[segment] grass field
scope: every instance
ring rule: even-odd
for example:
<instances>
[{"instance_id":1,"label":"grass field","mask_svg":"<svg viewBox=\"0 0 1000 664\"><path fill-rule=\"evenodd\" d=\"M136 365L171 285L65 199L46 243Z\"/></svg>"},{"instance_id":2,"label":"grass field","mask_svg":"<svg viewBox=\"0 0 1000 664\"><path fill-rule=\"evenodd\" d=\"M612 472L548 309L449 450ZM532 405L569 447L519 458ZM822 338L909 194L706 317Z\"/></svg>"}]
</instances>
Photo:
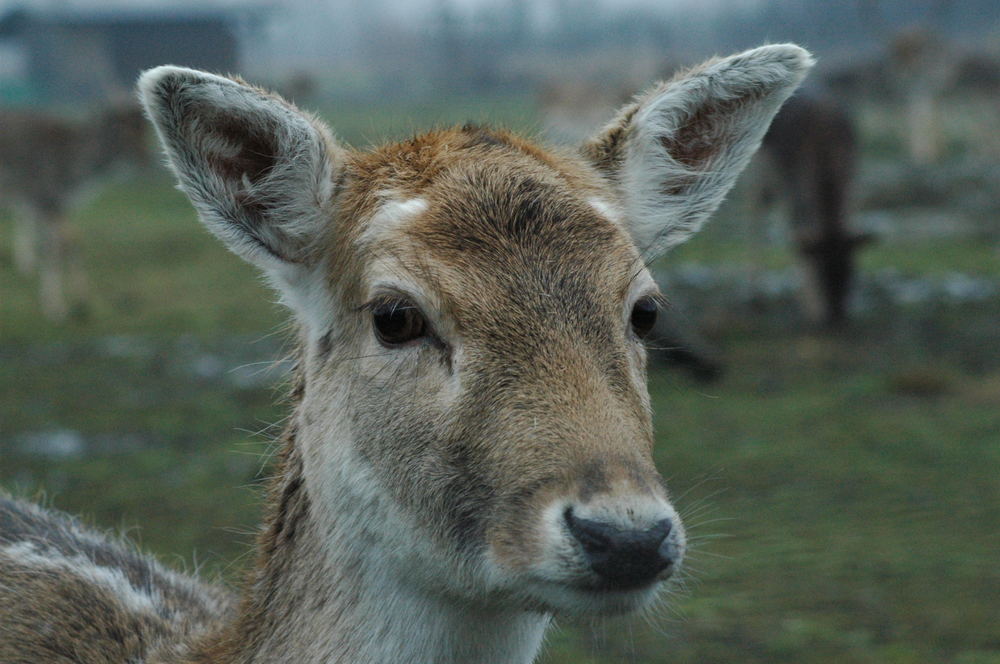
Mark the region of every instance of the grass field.
<instances>
[{"instance_id":1,"label":"grass field","mask_svg":"<svg viewBox=\"0 0 1000 664\"><path fill-rule=\"evenodd\" d=\"M838 336L814 333L765 307L758 313L737 312L706 326L728 365L723 380L706 387L664 370L650 376L657 428L657 462L672 487L694 542L683 586L665 605L642 617L559 626L543 658L546 664L697 662L999 663L1000 653L1000 302L993 300L888 305L865 313ZM36 313L33 284L11 270L9 219L0 216L0 485L79 514L103 528L122 528L165 561L231 579L239 573L256 519L259 478L266 475L267 454L282 417L280 371L270 363L283 355L283 315L258 277L201 229L188 205L161 174L147 174L109 189L76 216L95 297L89 318L57 328ZM891 267L912 275L958 272L1000 277L997 243L959 237L875 247L864 256L865 271ZM710 235L694 240L666 262L727 266L762 256L767 265L781 267L790 261L781 247L754 254ZM509 121L524 127L529 114L512 105ZM367 120L359 118L350 138L364 140ZM686 302L693 317L698 320L698 302Z\"/></svg>"}]
</instances>

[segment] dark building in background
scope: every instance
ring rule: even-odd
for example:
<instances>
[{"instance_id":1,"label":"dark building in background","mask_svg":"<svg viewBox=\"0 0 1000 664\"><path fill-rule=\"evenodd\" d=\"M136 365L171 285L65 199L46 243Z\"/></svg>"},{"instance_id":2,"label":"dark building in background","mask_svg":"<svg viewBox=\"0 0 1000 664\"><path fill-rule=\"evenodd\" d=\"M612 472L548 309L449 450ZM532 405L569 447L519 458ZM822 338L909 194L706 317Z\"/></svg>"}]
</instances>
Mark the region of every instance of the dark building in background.
<instances>
[{"instance_id":1,"label":"dark building in background","mask_svg":"<svg viewBox=\"0 0 1000 664\"><path fill-rule=\"evenodd\" d=\"M140 70L162 64L172 64L222 72L234 72L240 69L240 45L259 25L262 14L259 10L206 9L36 9L18 8L0 17L0 39L15 46L21 51L23 62L23 86L28 101L44 103L94 102L131 93Z\"/></svg>"}]
</instances>

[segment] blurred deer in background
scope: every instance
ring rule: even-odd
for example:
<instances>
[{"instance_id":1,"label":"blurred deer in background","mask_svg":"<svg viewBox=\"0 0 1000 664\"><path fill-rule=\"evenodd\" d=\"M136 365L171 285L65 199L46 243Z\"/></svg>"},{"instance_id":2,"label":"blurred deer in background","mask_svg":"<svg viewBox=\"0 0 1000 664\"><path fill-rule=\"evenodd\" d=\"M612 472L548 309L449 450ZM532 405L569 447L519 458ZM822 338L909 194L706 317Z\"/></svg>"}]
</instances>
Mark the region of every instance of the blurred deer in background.
<instances>
[{"instance_id":1,"label":"blurred deer in background","mask_svg":"<svg viewBox=\"0 0 1000 664\"><path fill-rule=\"evenodd\" d=\"M902 105L906 121L900 125L904 132L904 140L911 162L918 164L933 164L941 158L945 143L941 114L945 94L958 76L961 60L955 47L944 38L941 26L947 23L949 15L955 4L954 0L934 0L916 23L901 28L892 24L879 0L857 0L869 27L885 45L891 86Z\"/></svg>"},{"instance_id":2,"label":"blurred deer in background","mask_svg":"<svg viewBox=\"0 0 1000 664\"><path fill-rule=\"evenodd\" d=\"M107 178L122 168L144 164L147 159L145 124L140 107L133 104L111 106L87 118L73 119L34 110L0 110L0 205L10 208L14 215L13 263L22 274L38 274L40 306L45 316L53 321L63 321L70 313L83 313L87 297L87 279L82 266L76 231L68 218L70 213Z\"/></svg>"},{"instance_id":3,"label":"blurred deer in background","mask_svg":"<svg viewBox=\"0 0 1000 664\"><path fill-rule=\"evenodd\" d=\"M869 240L870 236L850 230L848 214L851 185L855 174L857 151L855 132L849 114L830 98L801 93L789 99L776 117L762 142L762 151L771 161L779 174L783 198L789 202L791 236L805 267L804 303L808 316L829 326L837 326L846 320L850 295L855 276L855 251Z\"/></svg>"},{"instance_id":4,"label":"blurred deer in background","mask_svg":"<svg viewBox=\"0 0 1000 664\"><path fill-rule=\"evenodd\" d=\"M944 94L956 78L959 61L943 39L932 29L925 27L913 27L896 33L889 41L889 60L896 85L905 109L906 119L906 143L911 160L918 164L932 164L940 160L944 149L945 141L942 125L941 110Z\"/></svg>"},{"instance_id":5,"label":"blurred deer in background","mask_svg":"<svg viewBox=\"0 0 1000 664\"><path fill-rule=\"evenodd\" d=\"M683 528L653 461L653 434L643 340L656 320L658 289L644 264L700 229L749 161L774 114L804 77L813 60L802 48L777 44L705 63L649 90L576 151L552 151L505 131L469 126L436 131L363 152L337 144L324 124L278 97L234 79L166 66L143 74L140 94L177 177L209 230L268 277L294 315L299 343L288 424L270 487L265 526L240 600L224 590L174 573L60 515L22 502L0 499L0 661L177 664L284 662L307 664L525 664L535 659L552 614L610 615L646 608L680 566L687 545Z\"/></svg>"}]
</instances>

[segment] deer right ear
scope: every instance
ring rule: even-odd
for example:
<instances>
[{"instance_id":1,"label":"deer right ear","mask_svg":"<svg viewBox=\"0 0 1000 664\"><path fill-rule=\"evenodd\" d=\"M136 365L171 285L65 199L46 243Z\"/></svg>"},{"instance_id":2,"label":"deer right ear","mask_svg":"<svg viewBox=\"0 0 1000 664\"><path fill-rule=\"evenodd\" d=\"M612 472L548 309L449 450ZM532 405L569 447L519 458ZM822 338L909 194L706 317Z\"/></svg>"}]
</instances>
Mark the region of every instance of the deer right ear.
<instances>
[{"instance_id":1,"label":"deer right ear","mask_svg":"<svg viewBox=\"0 0 1000 664\"><path fill-rule=\"evenodd\" d=\"M632 240L648 260L692 235L717 208L757 148L775 113L804 77L814 60L803 48L788 44L765 46L719 60L712 60L657 86L620 111L617 118L583 147L584 154L618 189L627 214Z\"/></svg>"},{"instance_id":2,"label":"deer right ear","mask_svg":"<svg viewBox=\"0 0 1000 664\"><path fill-rule=\"evenodd\" d=\"M336 171L342 162L341 152L324 125L281 98L236 80L184 68L163 66L144 72L137 83L141 100L167 154L169 164L206 226L234 252L262 269L277 282L282 291L299 266L310 267L315 261L318 242L331 220Z\"/></svg>"}]
</instances>

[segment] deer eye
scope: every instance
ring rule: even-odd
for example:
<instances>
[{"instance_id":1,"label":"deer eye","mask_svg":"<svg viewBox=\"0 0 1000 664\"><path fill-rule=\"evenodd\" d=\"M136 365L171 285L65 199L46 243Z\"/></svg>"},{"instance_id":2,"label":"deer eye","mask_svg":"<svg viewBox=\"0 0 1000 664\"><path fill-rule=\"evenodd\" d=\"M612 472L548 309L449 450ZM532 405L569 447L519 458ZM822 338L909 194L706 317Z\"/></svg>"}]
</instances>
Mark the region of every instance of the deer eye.
<instances>
[{"instance_id":1,"label":"deer eye","mask_svg":"<svg viewBox=\"0 0 1000 664\"><path fill-rule=\"evenodd\" d=\"M655 301L652 297L646 296L637 300L633 306L630 318L631 326L635 335L641 339L645 338L652 330L656 322L658 311L658 307Z\"/></svg>"},{"instance_id":2,"label":"deer eye","mask_svg":"<svg viewBox=\"0 0 1000 664\"><path fill-rule=\"evenodd\" d=\"M426 320L417 307L407 300L398 298L394 298L376 302L371 308L373 327L376 336L380 343L387 347L396 347L421 338L428 335L428 326Z\"/></svg>"}]
</instances>

